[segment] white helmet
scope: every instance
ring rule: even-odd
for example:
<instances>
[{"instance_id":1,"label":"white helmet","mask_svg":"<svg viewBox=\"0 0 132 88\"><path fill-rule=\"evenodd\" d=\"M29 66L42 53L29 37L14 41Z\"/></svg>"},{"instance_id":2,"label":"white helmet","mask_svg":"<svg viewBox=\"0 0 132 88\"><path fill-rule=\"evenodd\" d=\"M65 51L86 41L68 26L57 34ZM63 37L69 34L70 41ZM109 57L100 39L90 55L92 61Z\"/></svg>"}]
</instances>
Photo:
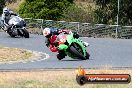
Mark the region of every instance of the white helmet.
<instances>
[{"instance_id":1,"label":"white helmet","mask_svg":"<svg viewBox=\"0 0 132 88\"><path fill-rule=\"evenodd\" d=\"M4 9L3 7L3 14L8 15L9 15L9 10L10 12L9 8L5 7Z\"/></svg>"},{"instance_id":2,"label":"white helmet","mask_svg":"<svg viewBox=\"0 0 132 88\"><path fill-rule=\"evenodd\" d=\"M43 31L43 35L46 37L51 34L51 29L49 28L45 28Z\"/></svg>"}]
</instances>

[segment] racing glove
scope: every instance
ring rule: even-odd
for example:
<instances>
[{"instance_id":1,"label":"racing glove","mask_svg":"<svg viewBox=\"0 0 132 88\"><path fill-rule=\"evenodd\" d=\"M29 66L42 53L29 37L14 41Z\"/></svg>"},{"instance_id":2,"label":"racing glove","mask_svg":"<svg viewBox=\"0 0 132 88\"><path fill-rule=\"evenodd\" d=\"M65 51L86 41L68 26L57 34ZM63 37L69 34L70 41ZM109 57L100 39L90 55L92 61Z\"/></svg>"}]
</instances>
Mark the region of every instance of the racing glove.
<instances>
[{"instance_id":1,"label":"racing glove","mask_svg":"<svg viewBox=\"0 0 132 88\"><path fill-rule=\"evenodd\" d=\"M76 33L78 32L74 32L73 35L73 37L78 39L79 38L79 34Z\"/></svg>"},{"instance_id":2,"label":"racing glove","mask_svg":"<svg viewBox=\"0 0 132 88\"><path fill-rule=\"evenodd\" d=\"M50 46L49 46L51 51L53 52L57 52L58 50L58 48L50 44Z\"/></svg>"}]
</instances>

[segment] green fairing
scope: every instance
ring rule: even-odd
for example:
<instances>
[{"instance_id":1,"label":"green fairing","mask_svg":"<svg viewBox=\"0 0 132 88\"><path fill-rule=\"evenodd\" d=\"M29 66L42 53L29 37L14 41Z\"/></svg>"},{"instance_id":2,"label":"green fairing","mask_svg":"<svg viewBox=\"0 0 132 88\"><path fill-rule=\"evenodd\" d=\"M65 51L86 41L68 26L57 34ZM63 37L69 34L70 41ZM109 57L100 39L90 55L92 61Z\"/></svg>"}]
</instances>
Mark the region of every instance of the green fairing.
<instances>
[{"instance_id":1,"label":"green fairing","mask_svg":"<svg viewBox=\"0 0 132 88\"><path fill-rule=\"evenodd\" d=\"M85 57L86 55L86 50L84 46L80 40L78 39L74 39L73 34L69 35L66 36L67 40L67 43L68 41L69 45L72 45L70 44L74 42L78 44L82 47L83 51Z\"/></svg>"},{"instance_id":2,"label":"green fairing","mask_svg":"<svg viewBox=\"0 0 132 88\"><path fill-rule=\"evenodd\" d=\"M83 51L84 55L85 57L86 55L86 49L83 44L79 39L74 39L74 42L80 45Z\"/></svg>"},{"instance_id":3,"label":"green fairing","mask_svg":"<svg viewBox=\"0 0 132 88\"><path fill-rule=\"evenodd\" d=\"M69 45L71 45L71 43L72 43L74 39L73 34L69 35L67 35L66 38Z\"/></svg>"},{"instance_id":4,"label":"green fairing","mask_svg":"<svg viewBox=\"0 0 132 88\"><path fill-rule=\"evenodd\" d=\"M80 45L83 51L85 57L86 55L86 49L83 44L79 39L75 39L73 36L73 34L69 34L71 35L67 35L66 38L67 41L69 45L68 46L64 44L61 44L58 46L59 50L64 50L66 54L72 58L74 58L74 55L73 55L69 52L66 51L69 46L74 42Z\"/></svg>"},{"instance_id":5,"label":"green fairing","mask_svg":"<svg viewBox=\"0 0 132 88\"><path fill-rule=\"evenodd\" d=\"M57 47L59 47L59 50L64 50L65 51L68 47L68 46L64 44L61 44Z\"/></svg>"},{"instance_id":6,"label":"green fairing","mask_svg":"<svg viewBox=\"0 0 132 88\"><path fill-rule=\"evenodd\" d=\"M73 39L73 34L69 35L68 36L67 34L66 39L69 45L71 45L71 42L72 44L74 37ZM58 46L59 50L64 50L65 51L68 47L68 46L64 44L61 44Z\"/></svg>"}]
</instances>

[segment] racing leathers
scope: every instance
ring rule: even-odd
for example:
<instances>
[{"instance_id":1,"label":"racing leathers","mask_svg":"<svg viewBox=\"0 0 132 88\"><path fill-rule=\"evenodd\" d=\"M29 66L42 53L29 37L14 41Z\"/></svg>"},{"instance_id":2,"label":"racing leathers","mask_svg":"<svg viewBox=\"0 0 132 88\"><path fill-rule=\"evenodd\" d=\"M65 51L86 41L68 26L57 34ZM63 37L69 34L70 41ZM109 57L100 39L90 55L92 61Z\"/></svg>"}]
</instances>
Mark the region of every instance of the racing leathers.
<instances>
[{"instance_id":1,"label":"racing leathers","mask_svg":"<svg viewBox=\"0 0 132 88\"><path fill-rule=\"evenodd\" d=\"M51 34L47 36L49 37L47 38L46 39L46 46L50 48L49 49L53 52L58 52L57 57L59 60L63 59L66 55L64 51L62 50L60 50L57 48L58 44L57 42L57 38L60 33L68 34L73 33L69 30L65 29L59 29L61 30L54 28L50 28L51 30ZM74 39L75 38L79 38L79 36L75 31L73 34ZM81 42L84 44L85 46L85 42Z\"/></svg>"},{"instance_id":2,"label":"racing leathers","mask_svg":"<svg viewBox=\"0 0 132 88\"><path fill-rule=\"evenodd\" d=\"M18 15L12 12L14 11L9 10L9 12L8 10L6 14L3 9L2 19L3 20L1 20L5 31L6 31L11 28L12 25L9 25L8 23L12 15L16 16Z\"/></svg>"},{"instance_id":3,"label":"racing leathers","mask_svg":"<svg viewBox=\"0 0 132 88\"><path fill-rule=\"evenodd\" d=\"M59 50L57 48L56 40L58 35L61 33L70 34L72 32L70 31L65 29L61 29L61 30L55 28L51 28L52 30L51 31L51 35L50 33L49 38L46 38L46 46L49 47L52 52L58 52Z\"/></svg>"}]
</instances>

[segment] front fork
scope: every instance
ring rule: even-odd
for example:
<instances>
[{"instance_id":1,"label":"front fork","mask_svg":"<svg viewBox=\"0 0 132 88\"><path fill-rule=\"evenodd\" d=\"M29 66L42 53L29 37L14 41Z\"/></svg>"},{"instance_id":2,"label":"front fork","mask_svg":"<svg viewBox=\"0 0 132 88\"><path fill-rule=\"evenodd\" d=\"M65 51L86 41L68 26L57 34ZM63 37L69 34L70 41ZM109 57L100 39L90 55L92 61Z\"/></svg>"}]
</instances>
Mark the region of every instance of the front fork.
<instances>
[{"instance_id":1,"label":"front fork","mask_svg":"<svg viewBox=\"0 0 132 88\"><path fill-rule=\"evenodd\" d=\"M76 43L80 45L83 51L85 57L86 55L86 48L83 43L80 39L74 39L71 43L75 42ZM64 44L60 44L58 47L59 50L64 50L66 53L66 51L71 44L69 46Z\"/></svg>"},{"instance_id":2,"label":"front fork","mask_svg":"<svg viewBox=\"0 0 132 88\"><path fill-rule=\"evenodd\" d=\"M86 55L86 48L83 42L81 42L83 41L79 39L75 39L74 41L81 46L81 47L83 51L85 57Z\"/></svg>"}]
</instances>

